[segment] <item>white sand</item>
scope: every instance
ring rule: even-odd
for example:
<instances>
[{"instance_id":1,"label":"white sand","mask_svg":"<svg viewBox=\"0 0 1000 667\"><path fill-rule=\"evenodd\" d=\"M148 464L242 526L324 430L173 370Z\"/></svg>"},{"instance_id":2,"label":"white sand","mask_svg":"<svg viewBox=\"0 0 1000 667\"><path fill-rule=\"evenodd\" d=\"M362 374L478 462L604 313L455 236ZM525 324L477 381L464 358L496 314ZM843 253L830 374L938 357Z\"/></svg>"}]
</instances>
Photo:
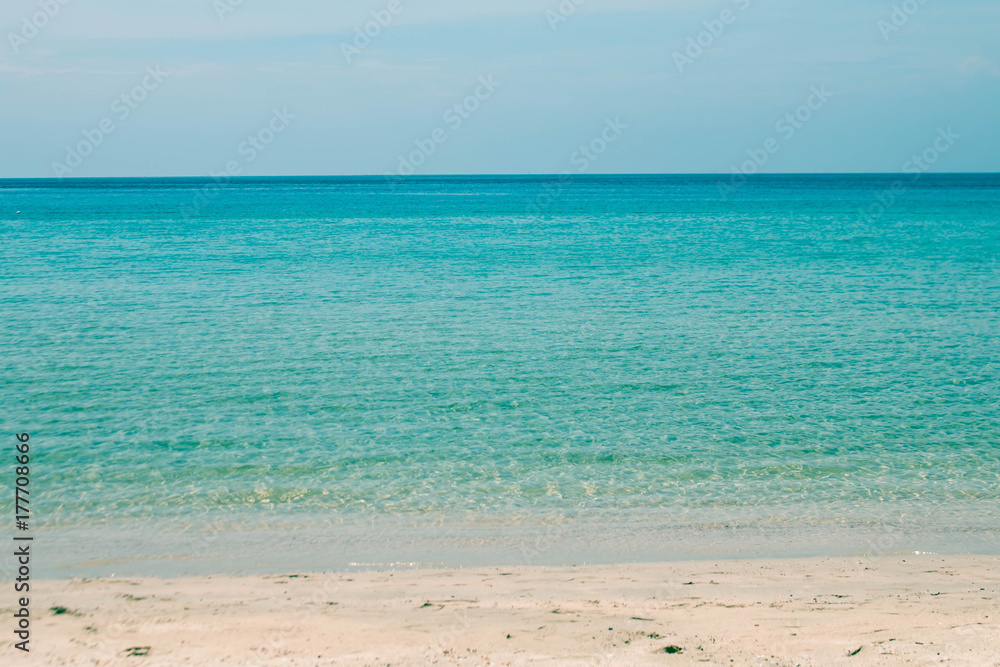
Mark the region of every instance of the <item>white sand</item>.
<instances>
[{"instance_id":1,"label":"white sand","mask_svg":"<svg viewBox=\"0 0 1000 667\"><path fill-rule=\"evenodd\" d=\"M102 665L690 665L1000 665L999 557L906 556L758 561L724 561L561 568L500 568L229 578L70 580L33 583L33 650L28 660L13 649L8 629L0 653L1 664ZM149 647L148 657L126 657L129 648ZM5 605L13 596L11 585L4 583ZM69 611L58 616L48 610L56 605ZM10 605L2 614L11 630ZM681 653L664 653L667 646L681 647Z\"/></svg>"}]
</instances>

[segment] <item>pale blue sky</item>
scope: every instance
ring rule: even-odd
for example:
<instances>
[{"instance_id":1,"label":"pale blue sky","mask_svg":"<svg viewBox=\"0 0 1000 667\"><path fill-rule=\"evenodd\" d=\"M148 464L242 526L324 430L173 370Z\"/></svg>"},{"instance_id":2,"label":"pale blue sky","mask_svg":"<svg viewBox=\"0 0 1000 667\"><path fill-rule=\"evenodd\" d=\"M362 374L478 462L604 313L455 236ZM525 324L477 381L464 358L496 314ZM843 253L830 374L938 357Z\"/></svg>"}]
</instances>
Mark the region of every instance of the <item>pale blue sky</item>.
<instances>
[{"instance_id":1,"label":"pale blue sky","mask_svg":"<svg viewBox=\"0 0 1000 667\"><path fill-rule=\"evenodd\" d=\"M115 126L68 176L201 176L233 164L245 175L380 174L393 170L438 128L446 139L420 161L415 173L553 173L584 168L590 173L729 172L774 139L761 172L893 172L934 144L941 128L959 136L931 167L935 171L1000 171L1000 4L993 0L828 0L820 2L781 0L587 0L553 30L550 12L559 12L560 0L398 0L401 12L348 64L341 46L391 1L329 2L313 0L97 0L4 0L0 15L0 177L53 177L54 162L67 163L67 147L94 137L104 119ZM721 35L703 35L704 51L679 71L675 55L727 9ZM627 126L601 154L581 162L575 151L600 137L608 118ZM270 125L275 108L296 116L259 152L242 143ZM808 102L813 88L832 92L830 99L818 99L791 136L776 123ZM478 89L482 98L458 127L444 113ZM146 79L148 88L123 120L123 103L111 104ZM53 3L37 35L23 23L40 11L39 4ZM888 33L894 4L915 10ZM160 84L144 73L148 66L170 73ZM220 19L214 6L230 1L238 5ZM477 81L490 75L500 86L491 92Z\"/></svg>"}]
</instances>

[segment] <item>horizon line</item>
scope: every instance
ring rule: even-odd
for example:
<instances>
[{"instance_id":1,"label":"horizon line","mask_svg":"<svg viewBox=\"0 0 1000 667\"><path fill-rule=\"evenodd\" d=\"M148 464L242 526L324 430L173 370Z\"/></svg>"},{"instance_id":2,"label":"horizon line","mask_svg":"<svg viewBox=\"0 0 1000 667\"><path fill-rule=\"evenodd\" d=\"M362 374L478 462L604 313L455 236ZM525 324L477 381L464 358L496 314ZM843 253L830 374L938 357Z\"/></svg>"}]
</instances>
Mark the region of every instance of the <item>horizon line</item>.
<instances>
[{"instance_id":1,"label":"horizon line","mask_svg":"<svg viewBox=\"0 0 1000 667\"><path fill-rule=\"evenodd\" d=\"M1000 176L1000 171L955 171L951 172L922 172L918 174L903 172L782 172L747 174L728 172L661 172L553 173L534 172L530 173L426 174L404 176L392 174L295 174L245 175L220 177L211 175L135 176L19 177L0 177L0 183L7 181L46 181L58 183L109 180L170 180L229 181L272 179L388 179L399 181L441 178L522 178L527 177L552 178L651 177L712 177L725 178L740 176L748 179L772 177L865 176L902 177L914 180L929 176Z\"/></svg>"}]
</instances>

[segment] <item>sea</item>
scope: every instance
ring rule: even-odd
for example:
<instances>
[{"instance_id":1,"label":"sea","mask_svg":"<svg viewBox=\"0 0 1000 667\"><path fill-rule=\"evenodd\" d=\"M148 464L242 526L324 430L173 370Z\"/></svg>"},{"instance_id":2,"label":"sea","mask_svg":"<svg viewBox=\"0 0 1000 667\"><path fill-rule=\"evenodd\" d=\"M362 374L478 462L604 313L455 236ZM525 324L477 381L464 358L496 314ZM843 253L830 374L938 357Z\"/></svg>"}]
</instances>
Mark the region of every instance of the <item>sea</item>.
<instances>
[{"instance_id":1,"label":"sea","mask_svg":"<svg viewBox=\"0 0 1000 667\"><path fill-rule=\"evenodd\" d=\"M5 533L33 536L33 576L59 577L325 571L451 566L512 566L851 555L863 559L892 552L1000 554L1000 175L760 175L739 181L717 175L378 177L1 180L0 188L0 483ZM30 520L15 529L16 436L30 433ZM0 579L13 578L14 559L7 556Z\"/></svg>"}]
</instances>

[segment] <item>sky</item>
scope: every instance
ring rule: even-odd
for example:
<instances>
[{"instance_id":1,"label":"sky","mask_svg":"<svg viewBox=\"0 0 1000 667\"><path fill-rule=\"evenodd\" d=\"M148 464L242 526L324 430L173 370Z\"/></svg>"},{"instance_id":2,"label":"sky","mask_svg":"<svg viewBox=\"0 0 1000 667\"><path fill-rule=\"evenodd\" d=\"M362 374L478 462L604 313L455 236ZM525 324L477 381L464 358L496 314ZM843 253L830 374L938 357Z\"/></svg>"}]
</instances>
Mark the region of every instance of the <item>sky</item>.
<instances>
[{"instance_id":1,"label":"sky","mask_svg":"<svg viewBox=\"0 0 1000 667\"><path fill-rule=\"evenodd\" d=\"M281 175L591 173L697 173L900 172L924 155L923 169L936 172L1000 171L1000 4L993 0L498 0L382 0L350 2L298 0L3 0L0 24L0 178L131 176Z\"/></svg>"}]
</instances>

